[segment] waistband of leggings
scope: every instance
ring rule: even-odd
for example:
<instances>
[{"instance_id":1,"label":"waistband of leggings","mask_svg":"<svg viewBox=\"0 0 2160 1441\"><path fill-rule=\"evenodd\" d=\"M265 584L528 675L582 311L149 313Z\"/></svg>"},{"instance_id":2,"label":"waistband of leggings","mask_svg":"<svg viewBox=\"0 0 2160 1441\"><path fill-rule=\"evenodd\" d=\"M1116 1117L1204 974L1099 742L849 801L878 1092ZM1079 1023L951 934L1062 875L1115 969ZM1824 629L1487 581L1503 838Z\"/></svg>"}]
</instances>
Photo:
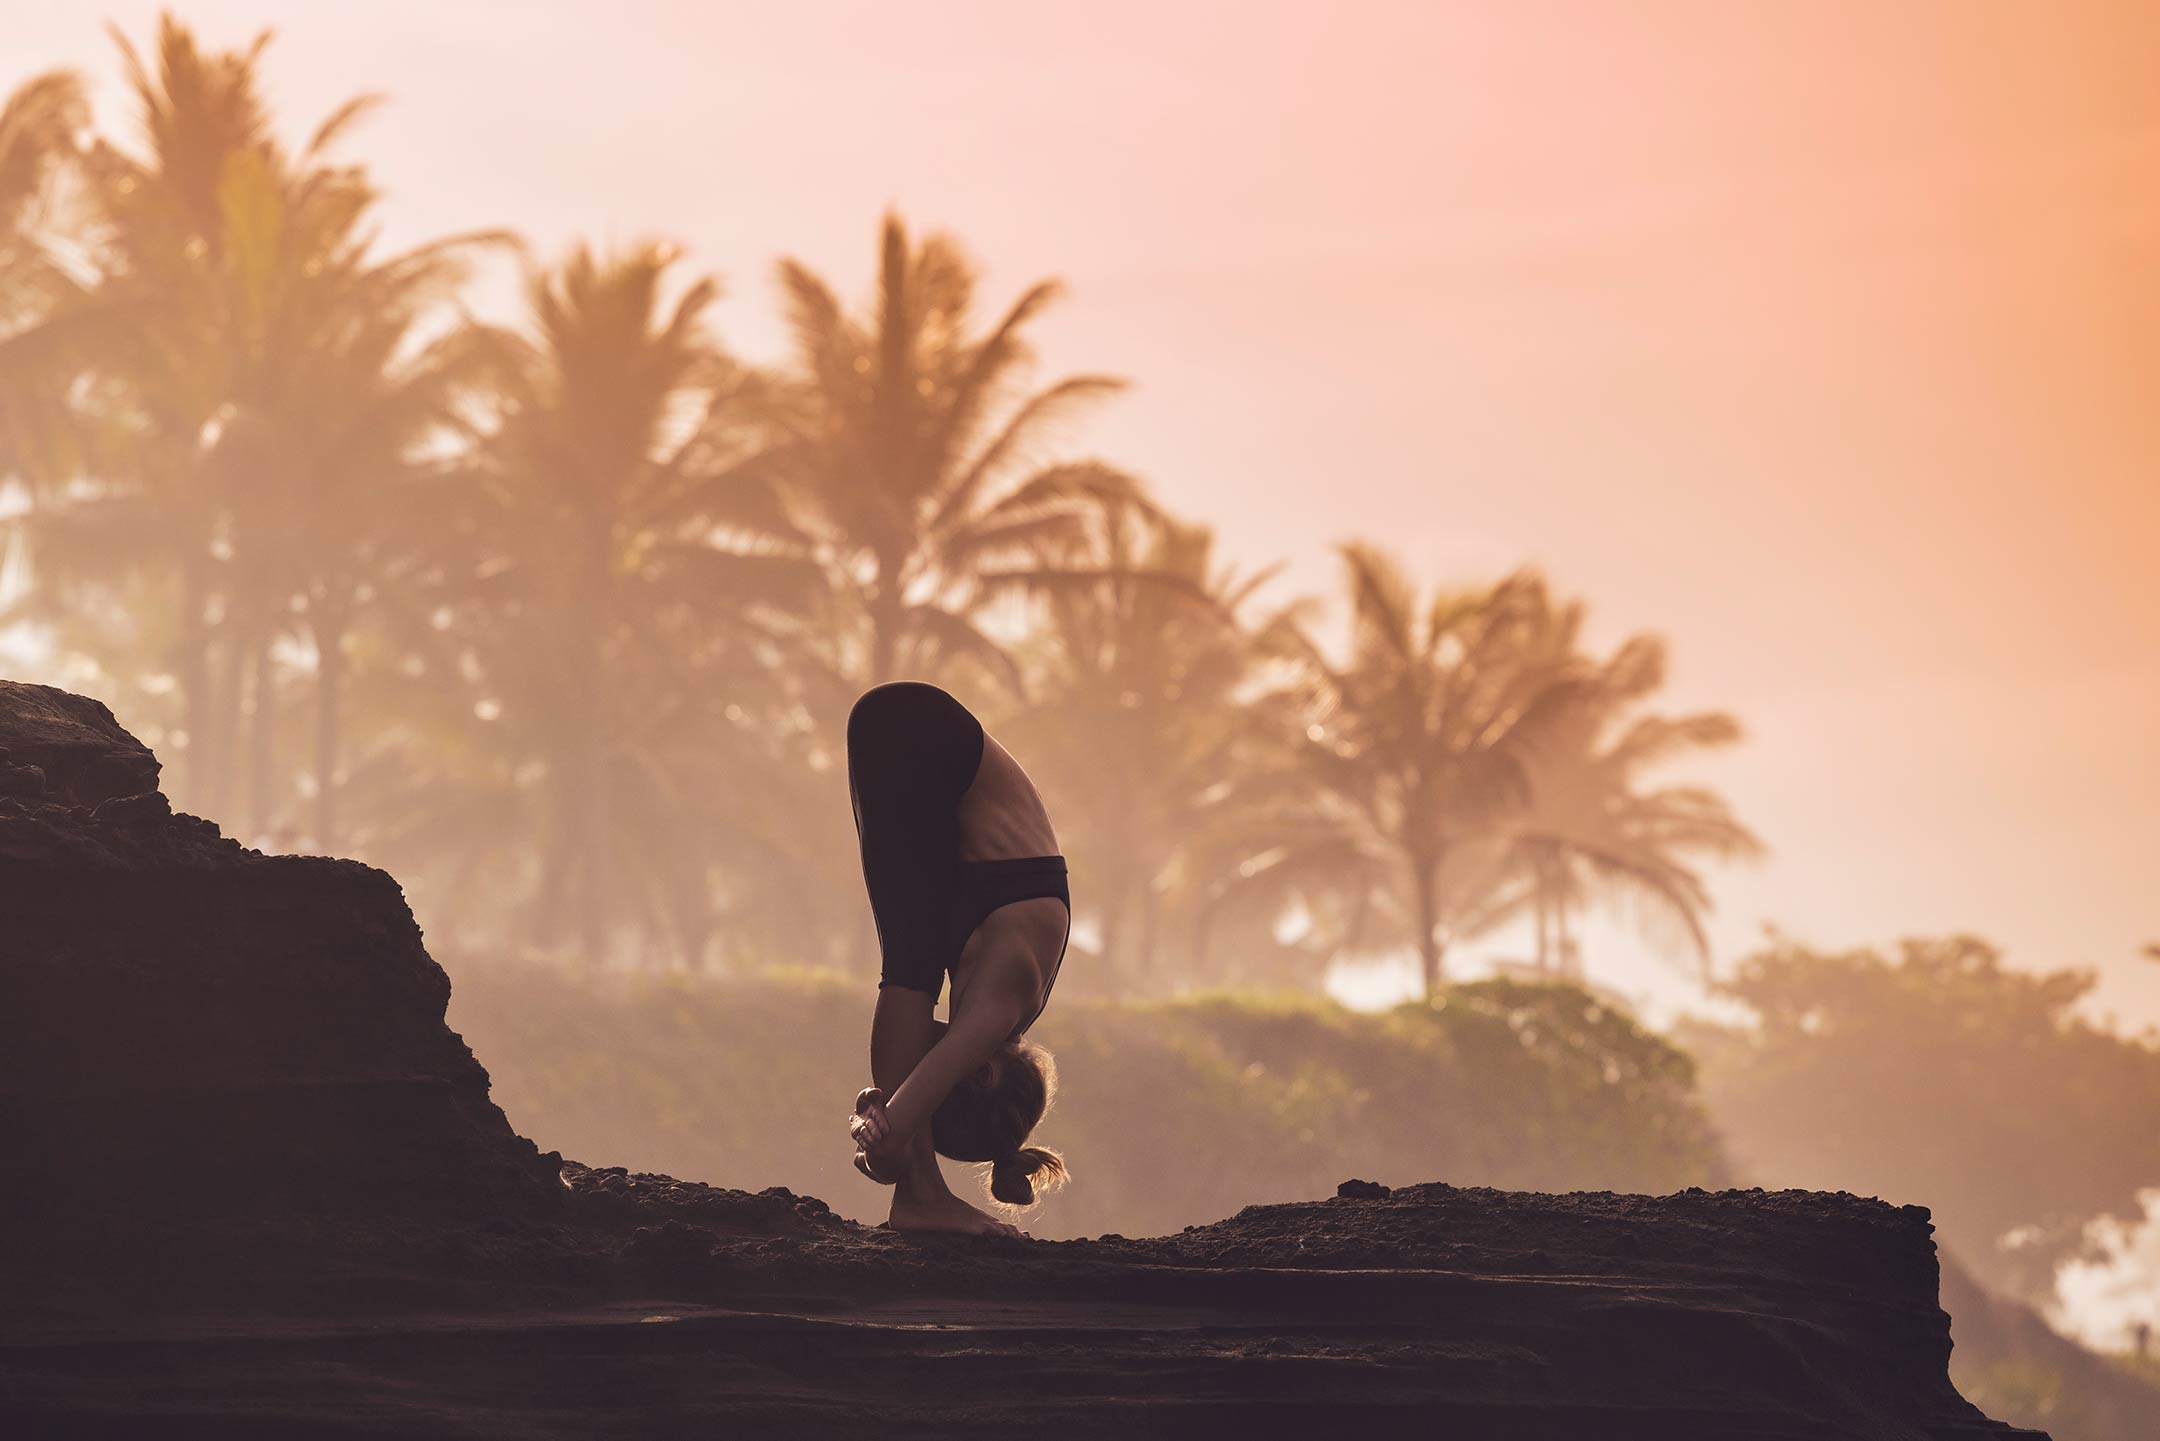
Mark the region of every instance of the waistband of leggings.
<instances>
[{"instance_id":1,"label":"waistband of leggings","mask_svg":"<svg viewBox=\"0 0 2160 1441\"><path fill-rule=\"evenodd\" d=\"M1060 854L1038 856L960 861L958 865L961 872L987 876L1065 874L1067 869L1066 859Z\"/></svg>"}]
</instances>

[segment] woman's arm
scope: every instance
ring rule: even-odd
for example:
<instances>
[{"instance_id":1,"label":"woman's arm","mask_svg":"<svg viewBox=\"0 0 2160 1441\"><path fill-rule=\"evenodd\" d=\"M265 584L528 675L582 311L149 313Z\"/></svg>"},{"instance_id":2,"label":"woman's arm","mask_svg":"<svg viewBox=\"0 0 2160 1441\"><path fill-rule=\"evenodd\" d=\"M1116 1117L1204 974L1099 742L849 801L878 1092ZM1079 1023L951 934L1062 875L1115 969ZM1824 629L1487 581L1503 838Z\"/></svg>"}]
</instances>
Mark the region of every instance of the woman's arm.
<instances>
[{"instance_id":1,"label":"woman's arm","mask_svg":"<svg viewBox=\"0 0 2160 1441\"><path fill-rule=\"evenodd\" d=\"M934 1002L927 993L893 985L878 990L870 1041L870 1058L873 1083L888 1098L893 1096L935 1044L943 1027L934 1017Z\"/></svg>"},{"instance_id":2,"label":"woman's arm","mask_svg":"<svg viewBox=\"0 0 2160 1441\"><path fill-rule=\"evenodd\" d=\"M936 1040L895 1090L890 1091L885 1113L896 1140L929 1136L932 1114L961 1080L985 1064L1024 1018L1018 1001L987 996L974 998Z\"/></svg>"}]
</instances>

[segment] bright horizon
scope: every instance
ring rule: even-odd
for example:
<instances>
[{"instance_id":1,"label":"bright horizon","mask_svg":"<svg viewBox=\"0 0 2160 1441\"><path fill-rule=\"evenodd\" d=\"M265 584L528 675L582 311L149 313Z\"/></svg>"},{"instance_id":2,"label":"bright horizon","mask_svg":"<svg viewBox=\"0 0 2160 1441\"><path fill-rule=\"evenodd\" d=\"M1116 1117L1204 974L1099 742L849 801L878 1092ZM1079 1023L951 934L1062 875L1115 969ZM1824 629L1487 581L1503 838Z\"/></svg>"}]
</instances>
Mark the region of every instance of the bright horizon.
<instances>
[{"instance_id":1,"label":"bright horizon","mask_svg":"<svg viewBox=\"0 0 2160 1441\"><path fill-rule=\"evenodd\" d=\"M1332 594L1331 544L1366 535L1400 553L1426 587L1534 563L1589 606L1600 645L1645 628L1670 638L1676 670L1661 705L1730 709L1751 732L1744 747L1683 772L1715 784L1773 849L1768 862L1713 874L1717 959L1735 960L1770 922L1819 945L1887 945L1903 934L1975 931L2027 966L2101 968L2100 1010L2160 1022L2160 968L2136 953L2160 934L2149 869L2160 848L2159 415L2142 389L2160 362L2160 103L2147 82L2160 13L1972 6L1508 6L1103 5L1082 31L1065 14L982 5L517 7L396 1L360 10L201 0L181 15L211 47L280 29L263 63L281 136L297 144L337 102L367 90L390 98L342 147L385 185L392 245L472 227L515 227L549 260L575 240L670 239L727 286L714 328L745 357L777 359L783 341L771 263L795 254L856 299L867 293L880 211L956 234L982 263L992 306L1050 274L1073 291L1036 331L1045 374L1109 369L1136 382L1076 435L1078 446L1141 474L1171 508L1212 524L1242 566L1289 560L1288 586ZM155 4L11 8L0 86L64 64L93 82L102 129L133 134L106 18L147 47ZM1585 938L1592 977L1670 1005L1688 992L1626 929L1602 923ZM492 314L514 314L508 274L480 292Z\"/></svg>"}]
</instances>

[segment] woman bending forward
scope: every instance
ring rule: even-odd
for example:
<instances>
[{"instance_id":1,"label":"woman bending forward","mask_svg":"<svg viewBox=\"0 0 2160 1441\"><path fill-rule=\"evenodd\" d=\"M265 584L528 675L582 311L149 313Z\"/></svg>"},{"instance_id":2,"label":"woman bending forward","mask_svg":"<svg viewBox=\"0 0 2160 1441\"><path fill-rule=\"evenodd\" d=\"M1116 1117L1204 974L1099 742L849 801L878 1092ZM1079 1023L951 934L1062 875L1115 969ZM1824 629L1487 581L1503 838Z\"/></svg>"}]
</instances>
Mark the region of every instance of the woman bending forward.
<instances>
[{"instance_id":1,"label":"woman bending forward","mask_svg":"<svg viewBox=\"0 0 2160 1441\"><path fill-rule=\"evenodd\" d=\"M1066 1168L1055 1152L1024 1144L1051 1101L1056 1075L1050 1054L1022 1038L1046 1004L1066 947L1071 919L1066 867L1041 799L1019 764L954 697L927 683L901 682L872 688L852 708L847 735L850 785L863 869L883 958L871 1036L872 1086L860 1093L849 1121L860 1172L894 1188L889 1222L895 1229L1024 1235L958 1197L947 1185L935 1157L991 1163L991 1196L1010 1205L1032 1205L1038 1189L1063 1181ZM935 1004L948 975L952 989L946 1022L935 1019Z\"/></svg>"}]
</instances>

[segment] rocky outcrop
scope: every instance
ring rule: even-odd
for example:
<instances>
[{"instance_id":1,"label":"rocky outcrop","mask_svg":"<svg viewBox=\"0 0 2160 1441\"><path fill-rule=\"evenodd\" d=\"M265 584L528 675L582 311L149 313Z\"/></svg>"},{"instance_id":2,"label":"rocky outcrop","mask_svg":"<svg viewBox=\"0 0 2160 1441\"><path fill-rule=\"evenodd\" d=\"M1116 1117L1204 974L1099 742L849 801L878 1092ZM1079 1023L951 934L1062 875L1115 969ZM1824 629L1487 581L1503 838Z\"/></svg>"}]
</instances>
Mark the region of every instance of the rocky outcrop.
<instances>
[{"instance_id":1,"label":"rocky outcrop","mask_svg":"<svg viewBox=\"0 0 2160 1441\"><path fill-rule=\"evenodd\" d=\"M669 1179L569 1168L579 1207L625 1231L620 1260L683 1301L771 1306L841 1334L835 1396L931 1427L959 1413L982 1425L1110 1434L1156 1399L1212 1432L1326 1434L1331 1418L1465 1437L1773 1437L1980 1438L2020 1434L1981 1417L1950 1386L1948 1321L1936 1303L1937 1268L1927 1211L1839 1194L1693 1191L1662 1197L1589 1193L1558 1196L1427 1185L1396 1188L1346 1181L1335 1199L1260 1207L1168 1237L1027 1244L923 1241L831 1222L820 1205L775 1192L752 1198ZM922 1372L921 1394L886 1398L846 1374L857 1366L873 1377ZM1072 1413L1075 1384L1110 1387L1119 1405L1086 1421Z\"/></svg>"},{"instance_id":2,"label":"rocky outcrop","mask_svg":"<svg viewBox=\"0 0 2160 1441\"><path fill-rule=\"evenodd\" d=\"M835 1218L821 1202L776 1189L756 1194L570 1164L567 1213L556 1220L352 1229L297 1215L268 1226L174 1228L162 1255L188 1244L198 1270L166 1280L199 1313L170 1321L132 1293L119 1323L62 1308L0 1324L0 1411L72 1435L86 1418L105 1417L112 1435L305 1435L1246 1436L1359 1434L1600 1441L1968 1441L2022 1435L1980 1416L1948 1382L1949 1321L1936 1304L1936 1265L1926 1212L1848 1196L1797 1192L1537 1195L1426 1185L1261 1208L1164 1238L1037 1242L901 1235Z\"/></svg>"},{"instance_id":3,"label":"rocky outcrop","mask_svg":"<svg viewBox=\"0 0 2160 1441\"><path fill-rule=\"evenodd\" d=\"M121 728L103 702L51 688L0 681L0 786L0 796L12 795L42 804L80 807L156 791L161 767L150 750Z\"/></svg>"},{"instance_id":4,"label":"rocky outcrop","mask_svg":"<svg viewBox=\"0 0 2160 1441\"><path fill-rule=\"evenodd\" d=\"M163 803L149 756L95 702L0 682L0 1029L0 1275L0 1433L11 1435L977 1435L1441 1434L1469 1438L1828 1438L1955 1441L2011 1434L1957 1396L1927 1212L1841 1195L1747 1192L1556 1196L1350 1182L1335 1199L1260 1207L1167 1238L1041 1242L900 1235L840 1219L813 1197L727 1190L543 1156L491 1104L486 1073L442 1020L449 989L389 876L349 861L259 855Z\"/></svg>"},{"instance_id":5,"label":"rocky outcrop","mask_svg":"<svg viewBox=\"0 0 2160 1441\"><path fill-rule=\"evenodd\" d=\"M489 1098L486 1072L444 1021L450 982L429 956L396 882L382 872L347 860L262 854L221 837L214 823L174 812L156 786L158 763L99 703L49 688L0 681L0 1026L7 1028L0 1054L0 1201L9 1213L111 1205L115 1176L129 1177L128 1202L153 1189L162 1204L224 1214L310 1209L485 1214L560 1203L555 1167L515 1133Z\"/></svg>"}]
</instances>

